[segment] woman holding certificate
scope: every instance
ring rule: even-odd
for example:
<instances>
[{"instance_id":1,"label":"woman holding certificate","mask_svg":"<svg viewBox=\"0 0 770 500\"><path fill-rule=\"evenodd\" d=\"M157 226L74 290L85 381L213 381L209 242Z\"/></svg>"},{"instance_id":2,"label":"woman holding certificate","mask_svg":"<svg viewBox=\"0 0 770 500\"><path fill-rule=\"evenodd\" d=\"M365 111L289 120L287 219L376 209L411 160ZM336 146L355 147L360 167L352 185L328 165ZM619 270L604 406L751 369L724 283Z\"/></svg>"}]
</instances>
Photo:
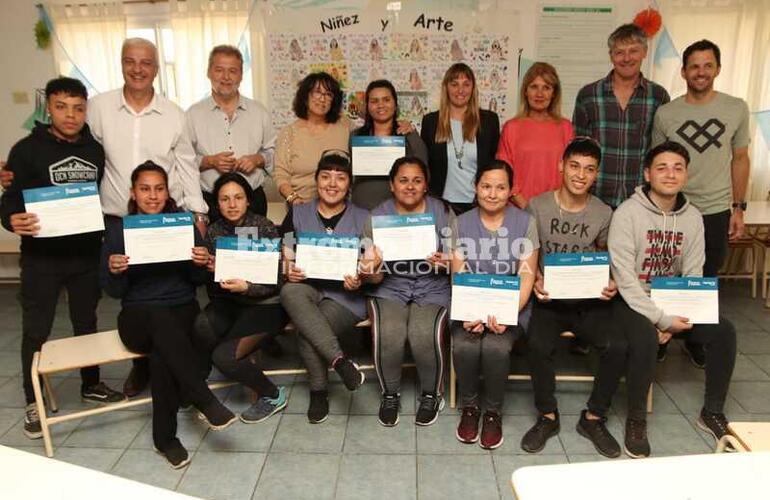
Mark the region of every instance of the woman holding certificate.
<instances>
[{"instance_id":1,"label":"woman holding certificate","mask_svg":"<svg viewBox=\"0 0 770 500\"><path fill-rule=\"evenodd\" d=\"M409 127L407 134L401 134L398 120L399 110L396 90L391 82L387 80L376 80L369 83L365 93L365 99L364 124L353 132L353 137L385 137L401 135L405 138L405 146L404 150L406 156L415 156L427 163L428 157L426 146L417 132ZM355 204L364 208L370 209L380 204L391 196L387 172L382 176L377 175L355 176L352 199Z\"/></svg>"},{"instance_id":2,"label":"woman holding certificate","mask_svg":"<svg viewBox=\"0 0 770 500\"><path fill-rule=\"evenodd\" d=\"M455 63L447 70L443 78L439 110L425 115L422 121L421 136L428 148L430 172L430 193L449 202L458 214L471 209L474 197L473 180L478 166L487 164L494 160L499 140L499 118L495 112L479 109L479 99L475 76L470 67L463 63Z\"/></svg>"},{"instance_id":3,"label":"woman holding certificate","mask_svg":"<svg viewBox=\"0 0 770 500\"><path fill-rule=\"evenodd\" d=\"M401 372L407 340L416 363L422 390L415 423L422 426L434 424L443 405L442 388L444 357L442 349L450 291L448 272L453 243L452 238L456 218L449 207L440 200L427 195L429 178L428 167L416 156L397 159L390 172L390 181L393 197L372 210L371 224L367 227L385 262L384 268L369 278L379 285L370 293L369 313L372 324L374 360L382 391L379 420L383 426L395 426L399 421Z\"/></svg>"},{"instance_id":4,"label":"woman holding certificate","mask_svg":"<svg viewBox=\"0 0 770 500\"><path fill-rule=\"evenodd\" d=\"M189 454L176 436L177 424L176 416L182 396L193 404L210 428L216 430L224 429L236 420L234 414L223 405L210 390L200 372L199 360L191 341L194 320L200 311L195 295L196 287L207 281L209 254L196 230L189 260L132 265L126 254L123 219L108 219L102 251L101 278L102 286L109 295L121 299L122 307L118 317L118 330L122 341L131 350L147 354L150 362L153 411L153 440L155 448L167 459L173 468L179 468L189 464ZM175 201L169 196L167 172L161 167L149 161L134 169L131 178L131 198L128 211L130 215L170 214L178 211ZM195 231L190 217L190 231Z\"/></svg>"},{"instance_id":5,"label":"woman holding certificate","mask_svg":"<svg viewBox=\"0 0 770 500\"><path fill-rule=\"evenodd\" d=\"M253 390L258 396L256 402L240 414L240 419L245 423L261 422L284 408L287 401L286 388L272 383L258 366L250 361L249 355L275 336L285 324L283 309L276 299L273 303L265 303L265 299L277 296L279 287L277 280L277 253L272 275L256 283L240 278L231 278L207 282L207 289L210 300L204 311L213 336L204 339L205 349L210 352L214 365L228 378L239 382ZM222 217L210 226L206 235L206 246L211 254L215 254L221 243L231 238L280 239L279 231L270 220L249 210L253 200L253 191L245 178L239 174L229 173L221 176L213 185L213 195ZM212 257L208 266L210 271L215 272L216 257ZM243 261L239 265L246 266L251 263Z\"/></svg>"},{"instance_id":6,"label":"woman holding certificate","mask_svg":"<svg viewBox=\"0 0 770 500\"><path fill-rule=\"evenodd\" d=\"M293 103L293 111L298 119L280 131L276 143L274 179L280 193L290 206L308 202L316 197L315 174L319 159L323 151L335 149L347 151L350 131L349 121L341 113L343 95L338 82L329 73L320 72L307 75L299 84Z\"/></svg>"},{"instance_id":7,"label":"woman holding certificate","mask_svg":"<svg viewBox=\"0 0 770 500\"><path fill-rule=\"evenodd\" d=\"M364 299L357 291L362 282L356 272L339 281L309 279L301 265L288 257L294 250L286 241L293 236L295 241L304 234L328 236L330 240L336 237L361 237L369 213L347 201L353 172L346 151L328 151L321 157L315 175L317 198L303 204L295 204L288 213L281 227L286 258L286 283L281 290L281 302L297 329L299 352L307 369L310 388L310 398L307 416L310 423L320 423L326 420L329 412L328 393L328 367L334 368L348 389L354 392L363 382L365 377L356 364L345 355L338 339L342 335L354 333L355 327L366 315ZM354 262L357 258L358 245L355 246Z\"/></svg>"},{"instance_id":8,"label":"woman holding certificate","mask_svg":"<svg viewBox=\"0 0 770 500\"><path fill-rule=\"evenodd\" d=\"M453 321L451 325L453 359L458 381L462 411L461 419L456 432L457 439L464 443L479 443L482 448L495 449L503 443L501 411L509 369L510 353L515 340L526 327L530 316L529 298L533 288L538 262L539 239L534 218L526 212L507 204L513 185L513 171L507 163L497 160L477 170L475 181L477 207L458 218L458 246L452 261L452 271L457 274L462 272L515 275L519 277L518 327L500 324L495 316L486 314L482 309L476 321ZM479 378L484 375L484 395L482 402L479 394ZM481 402L487 407L482 417ZM479 419L483 420L479 437Z\"/></svg>"},{"instance_id":9,"label":"woman holding certificate","mask_svg":"<svg viewBox=\"0 0 770 500\"><path fill-rule=\"evenodd\" d=\"M503 126L496 157L512 166L515 171L515 180L511 195L511 201L520 208L525 208L530 199L544 192L551 191L560 188L561 180L558 168L562 153L575 134L570 121L561 117L561 84L556 70L549 63L535 62L525 75L520 89L518 114Z\"/></svg>"}]
</instances>

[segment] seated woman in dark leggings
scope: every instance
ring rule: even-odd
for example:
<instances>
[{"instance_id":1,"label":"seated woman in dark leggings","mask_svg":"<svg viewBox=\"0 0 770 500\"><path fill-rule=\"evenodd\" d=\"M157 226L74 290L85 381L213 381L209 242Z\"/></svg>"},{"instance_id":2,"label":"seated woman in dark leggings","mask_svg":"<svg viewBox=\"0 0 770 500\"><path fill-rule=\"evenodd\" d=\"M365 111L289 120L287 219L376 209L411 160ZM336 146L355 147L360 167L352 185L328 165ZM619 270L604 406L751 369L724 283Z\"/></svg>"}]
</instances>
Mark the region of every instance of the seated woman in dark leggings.
<instances>
[{"instance_id":1,"label":"seated woman in dark leggings","mask_svg":"<svg viewBox=\"0 0 770 500\"><path fill-rule=\"evenodd\" d=\"M102 254L100 277L103 288L110 296L122 299L122 308L118 317L118 329L122 342L133 351L147 354L152 372L151 385L153 404L153 440L155 449L165 457L175 469L189 464L189 455L176 435L179 404L182 395L198 410L202 419L214 430L224 429L236 420L234 414L224 406L209 389L200 373L199 362L191 341L193 325L200 310L195 295L196 287L207 280L209 255L199 234L195 232L196 246L191 249L191 260L129 266L129 256L125 255L123 220L115 218L107 221ZM135 168L131 177L131 199L129 203L129 214L153 214L179 212L168 192L168 179L166 170L149 161Z\"/></svg>"},{"instance_id":2,"label":"seated woman in dark leggings","mask_svg":"<svg viewBox=\"0 0 770 500\"><path fill-rule=\"evenodd\" d=\"M229 279L221 282L209 281L207 288L210 300L204 311L211 328L204 347L211 355L214 365L226 376L243 384L253 390L258 397L255 403L240 415L241 422L258 423L286 407L287 392L285 387L278 387L269 380L258 366L250 361L249 355L278 333L285 324L285 315L277 297L280 283L273 285L251 283L241 279ZM213 188L213 194L222 217L209 227L206 237L206 245L210 253L215 253L217 238L229 236L275 239L280 237L278 230L270 220L249 210L252 200L253 193L244 177L234 172L219 177ZM211 258L208 270L213 272L215 267L215 257ZM267 304L263 302L270 297L276 297L274 303Z\"/></svg>"}]
</instances>

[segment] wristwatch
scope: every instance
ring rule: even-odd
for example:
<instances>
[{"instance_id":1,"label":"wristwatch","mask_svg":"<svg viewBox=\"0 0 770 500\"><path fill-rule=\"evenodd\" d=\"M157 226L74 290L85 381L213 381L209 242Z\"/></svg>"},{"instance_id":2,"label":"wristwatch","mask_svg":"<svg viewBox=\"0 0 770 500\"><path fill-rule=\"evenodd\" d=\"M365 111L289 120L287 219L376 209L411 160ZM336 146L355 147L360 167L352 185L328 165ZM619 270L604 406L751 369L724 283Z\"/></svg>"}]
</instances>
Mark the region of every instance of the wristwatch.
<instances>
[{"instance_id":1,"label":"wristwatch","mask_svg":"<svg viewBox=\"0 0 770 500\"><path fill-rule=\"evenodd\" d=\"M747 210L747 202L743 201L739 202L733 202L732 204L732 208L735 209L739 209L744 212Z\"/></svg>"},{"instance_id":2,"label":"wristwatch","mask_svg":"<svg viewBox=\"0 0 770 500\"><path fill-rule=\"evenodd\" d=\"M293 191L286 197L286 201L289 205L290 204L300 195L294 191Z\"/></svg>"},{"instance_id":3,"label":"wristwatch","mask_svg":"<svg viewBox=\"0 0 770 500\"><path fill-rule=\"evenodd\" d=\"M196 223L201 222L202 222L207 225L208 225L209 221L209 217L207 214L201 213L196 212L194 215L195 221Z\"/></svg>"}]
</instances>

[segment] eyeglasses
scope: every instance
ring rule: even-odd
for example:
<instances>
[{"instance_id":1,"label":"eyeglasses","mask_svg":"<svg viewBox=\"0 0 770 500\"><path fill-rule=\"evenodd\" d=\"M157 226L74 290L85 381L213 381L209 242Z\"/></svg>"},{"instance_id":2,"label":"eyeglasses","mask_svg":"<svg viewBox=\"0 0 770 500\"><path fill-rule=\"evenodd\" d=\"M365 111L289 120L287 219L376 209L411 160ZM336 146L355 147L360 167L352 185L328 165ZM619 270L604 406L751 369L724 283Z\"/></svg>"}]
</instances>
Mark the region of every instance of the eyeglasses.
<instances>
[{"instance_id":1,"label":"eyeglasses","mask_svg":"<svg viewBox=\"0 0 770 500\"><path fill-rule=\"evenodd\" d=\"M315 89L310 92L311 97L317 100L333 100L334 94L331 92Z\"/></svg>"}]
</instances>

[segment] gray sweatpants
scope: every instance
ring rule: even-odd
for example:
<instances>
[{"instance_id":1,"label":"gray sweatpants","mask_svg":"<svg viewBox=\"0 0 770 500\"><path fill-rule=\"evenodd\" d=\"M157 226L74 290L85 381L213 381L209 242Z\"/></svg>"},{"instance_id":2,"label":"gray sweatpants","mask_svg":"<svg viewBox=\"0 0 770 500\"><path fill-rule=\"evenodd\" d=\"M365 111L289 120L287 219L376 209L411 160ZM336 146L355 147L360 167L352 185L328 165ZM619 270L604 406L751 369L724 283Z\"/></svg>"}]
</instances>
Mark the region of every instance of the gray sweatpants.
<instances>
[{"instance_id":1,"label":"gray sweatpants","mask_svg":"<svg viewBox=\"0 0 770 500\"><path fill-rule=\"evenodd\" d=\"M334 359L344 354L337 338L344 334L352 334L356 332L355 325L363 318L358 318L346 307L331 299L323 297L321 292L311 285L303 283L285 283L280 291L281 303L297 329L299 353L308 371L308 377L311 391L325 390L328 382L328 368Z\"/></svg>"},{"instance_id":2,"label":"gray sweatpants","mask_svg":"<svg viewBox=\"0 0 770 500\"><path fill-rule=\"evenodd\" d=\"M462 406L480 406L479 388L480 374L484 379L484 402L487 409L498 411L502 408L505 390L510 367L510 355L515 339L519 336L521 329L514 327L510 327L502 334L495 334L486 330L480 334L468 333L462 326L462 322L452 320L450 328L452 339L452 352L454 364Z\"/></svg>"},{"instance_id":3,"label":"gray sweatpants","mask_svg":"<svg viewBox=\"0 0 770 500\"><path fill-rule=\"evenodd\" d=\"M413 302L406 305L387 299L372 297L369 301L369 312L372 323L373 350L375 366L383 393L399 393L405 347L408 340L417 369L422 391L441 395L444 365L442 346L446 327L446 308L438 305L428 304L421 306Z\"/></svg>"}]
</instances>

